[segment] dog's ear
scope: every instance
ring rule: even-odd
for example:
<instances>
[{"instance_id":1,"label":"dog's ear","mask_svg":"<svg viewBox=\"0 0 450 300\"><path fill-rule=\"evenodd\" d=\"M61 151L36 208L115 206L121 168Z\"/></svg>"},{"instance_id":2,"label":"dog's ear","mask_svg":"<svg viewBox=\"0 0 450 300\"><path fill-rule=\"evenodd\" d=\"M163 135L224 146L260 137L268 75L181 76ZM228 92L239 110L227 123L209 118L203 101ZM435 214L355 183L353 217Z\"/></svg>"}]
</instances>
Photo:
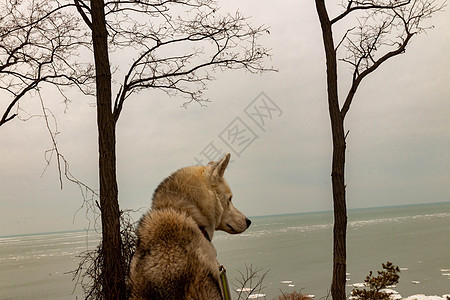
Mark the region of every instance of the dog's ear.
<instances>
[{"instance_id":1,"label":"dog's ear","mask_svg":"<svg viewBox=\"0 0 450 300\"><path fill-rule=\"evenodd\" d=\"M209 171L212 177L216 178L218 179L223 177L225 170L230 160L231 153L227 153L220 161L216 162L213 162L213 161L208 164Z\"/></svg>"}]
</instances>

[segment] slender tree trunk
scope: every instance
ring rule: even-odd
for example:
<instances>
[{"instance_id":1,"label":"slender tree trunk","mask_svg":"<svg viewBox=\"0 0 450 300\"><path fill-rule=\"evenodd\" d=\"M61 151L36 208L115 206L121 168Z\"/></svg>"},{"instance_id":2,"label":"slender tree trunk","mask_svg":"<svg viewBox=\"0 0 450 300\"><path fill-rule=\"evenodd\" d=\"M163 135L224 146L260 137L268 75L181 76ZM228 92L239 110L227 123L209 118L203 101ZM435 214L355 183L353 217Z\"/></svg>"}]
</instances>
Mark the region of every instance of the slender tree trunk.
<instances>
[{"instance_id":1,"label":"slender tree trunk","mask_svg":"<svg viewBox=\"0 0 450 300\"><path fill-rule=\"evenodd\" d=\"M332 187L333 193L334 215L333 244L333 274L331 290L333 299L346 299L346 293L345 289L346 283L346 242L347 220L346 195L344 178L345 158L345 149L346 147L342 121L336 120L338 121L332 122L333 144L332 175ZM333 114L331 107L330 109L330 115Z\"/></svg>"},{"instance_id":2,"label":"slender tree trunk","mask_svg":"<svg viewBox=\"0 0 450 300\"><path fill-rule=\"evenodd\" d=\"M102 229L102 253L104 262L102 271L103 283L103 294L105 299L126 299L126 292L124 262L122 255L122 243L120 233L120 214L118 200L118 190L116 176L116 166L115 143L116 134L115 129L116 124L112 112L111 75L108 51L108 45L103 0L91 0L92 27L92 35L96 73L97 107L97 117L99 148L99 166L100 198Z\"/></svg>"},{"instance_id":3,"label":"slender tree trunk","mask_svg":"<svg viewBox=\"0 0 450 300\"><path fill-rule=\"evenodd\" d=\"M344 127L344 118L340 111L338 97L337 72L337 63L332 32L332 26L327 13L324 0L316 0L316 7L321 25L323 37L326 58L327 74L327 84L329 111L331 123L333 145L332 166L332 184L334 212L333 251L333 275L331 289L332 298L335 300L346 300L345 286L346 282L346 241L347 219L346 198L344 177L345 165L345 148L346 150Z\"/></svg>"}]
</instances>

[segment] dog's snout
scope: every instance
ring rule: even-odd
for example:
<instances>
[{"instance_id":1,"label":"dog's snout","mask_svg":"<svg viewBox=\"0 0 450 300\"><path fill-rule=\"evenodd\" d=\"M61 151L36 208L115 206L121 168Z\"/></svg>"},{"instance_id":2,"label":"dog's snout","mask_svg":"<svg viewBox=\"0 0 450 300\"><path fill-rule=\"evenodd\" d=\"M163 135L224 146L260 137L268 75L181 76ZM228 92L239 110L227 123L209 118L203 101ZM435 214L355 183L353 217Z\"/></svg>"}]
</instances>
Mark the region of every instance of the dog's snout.
<instances>
[{"instance_id":1,"label":"dog's snout","mask_svg":"<svg viewBox=\"0 0 450 300\"><path fill-rule=\"evenodd\" d=\"M251 220L250 221L247 217L246 220L247 228L250 227L251 223L252 223Z\"/></svg>"}]
</instances>

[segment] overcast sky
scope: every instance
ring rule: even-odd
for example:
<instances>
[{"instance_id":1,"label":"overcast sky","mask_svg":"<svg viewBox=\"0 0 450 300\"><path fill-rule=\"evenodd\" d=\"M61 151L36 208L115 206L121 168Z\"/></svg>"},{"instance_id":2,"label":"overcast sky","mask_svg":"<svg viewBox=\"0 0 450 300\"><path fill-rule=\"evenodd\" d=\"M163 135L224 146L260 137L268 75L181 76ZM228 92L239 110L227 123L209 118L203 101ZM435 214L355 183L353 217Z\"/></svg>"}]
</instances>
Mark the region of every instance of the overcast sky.
<instances>
[{"instance_id":1,"label":"overcast sky","mask_svg":"<svg viewBox=\"0 0 450 300\"><path fill-rule=\"evenodd\" d=\"M205 108L192 103L187 109L182 108L183 99L149 91L134 95L126 104L118 124L117 164L121 209L150 207L152 193L161 180L180 167L196 164L196 159L206 161L206 154L215 149L232 154L232 163L225 175L233 191L235 205L249 216L330 210L332 206L330 173L331 163L331 137L326 97L325 64L320 28L313 1L285 1L275 6L273 1L250 0L244 1L219 1L223 12L239 10L255 25L265 24L270 27L270 34L260 42L272 50L273 58L266 64L277 68L280 72L254 75L239 71L215 74L216 81L210 83L207 94L211 101ZM436 15L431 22L436 28L413 38L406 53L386 63L362 83L346 120L347 142L346 184L349 208L354 208L450 201L450 55L450 13L446 11ZM54 161L46 170L45 152L52 144L42 119L34 118L25 122L16 120L0 128L0 235L82 229L88 226L84 207L74 214L84 203L78 186L66 181L61 191ZM71 174L97 190L97 138L95 100L75 93L67 110L57 93L47 93L45 99L58 119L58 146L69 163ZM21 107L29 112L39 111L38 98L22 102ZM345 92L349 70L346 65L340 65L341 93ZM250 113L258 105L271 116L259 119ZM246 128L246 135L238 137L229 134L237 128ZM9 98L3 98L2 109Z\"/></svg>"}]
</instances>

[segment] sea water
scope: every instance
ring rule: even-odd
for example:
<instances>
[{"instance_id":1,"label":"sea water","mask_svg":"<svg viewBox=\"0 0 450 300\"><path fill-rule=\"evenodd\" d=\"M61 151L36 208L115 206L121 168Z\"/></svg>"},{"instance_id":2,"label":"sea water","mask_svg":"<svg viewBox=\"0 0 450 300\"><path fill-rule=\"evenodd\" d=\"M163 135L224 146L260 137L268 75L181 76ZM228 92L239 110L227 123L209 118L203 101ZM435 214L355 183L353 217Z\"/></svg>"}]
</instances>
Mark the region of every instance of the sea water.
<instances>
[{"instance_id":1,"label":"sea water","mask_svg":"<svg viewBox=\"0 0 450 300\"><path fill-rule=\"evenodd\" d=\"M50 233L14 236L0 238L0 299L84 299L80 286L75 286L71 272L76 269L80 260L78 255L88 249L94 248L99 243L99 235L94 232L79 231L75 232Z\"/></svg>"},{"instance_id":2,"label":"sea water","mask_svg":"<svg viewBox=\"0 0 450 300\"><path fill-rule=\"evenodd\" d=\"M363 282L370 270L381 270L381 263L390 261L401 267L400 280L396 290L405 297L415 294L441 295L450 293L450 203L352 210L348 212L347 253L347 290L349 294L355 284ZM255 290L254 294L266 295L263 299L272 299L281 294L296 291L315 295L315 299L325 298L329 292L332 272L332 246L333 216L332 212L318 212L275 216L253 217L251 226L244 234L234 235L218 232L213 236L213 242L217 250L219 262L226 267L231 290L252 287L259 278L254 278L252 283L248 282L243 286L238 282L242 280L241 272L245 276L248 268L260 270L257 276L267 273L261 285L262 289ZM77 267L80 253L96 246L100 236L94 232L66 232L59 233L6 237L0 238L0 299L83 299L81 288L76 286L70 273Z\"/></svg>"},{"instance_id":3,"label":"sea water","mask_svg":"<svg viewBox=\"0 0 450 300\"><path fill-rule=\"evenodd\" d=\"M396 289L402 296L406 297L414 294L441 295L450 293L450 264L450 203L351 210L348 213L347 249L347 293L351 292L353 284L362 283L370 270L382 270L381 264L390 261L402 268L399 284ZM330 290L332 273L332 244L333 216L332 212L323 212L252 218L252 226L244 234L233 236L220 233L214 237L220 263L226 265L230 278L241 278L240 273L246 273L246 268L251 266L268 272L263 285L268 300L284 293L302 290L303 293L315 295L316 300L327 296Z\"/></svg>"}]
</instances>

